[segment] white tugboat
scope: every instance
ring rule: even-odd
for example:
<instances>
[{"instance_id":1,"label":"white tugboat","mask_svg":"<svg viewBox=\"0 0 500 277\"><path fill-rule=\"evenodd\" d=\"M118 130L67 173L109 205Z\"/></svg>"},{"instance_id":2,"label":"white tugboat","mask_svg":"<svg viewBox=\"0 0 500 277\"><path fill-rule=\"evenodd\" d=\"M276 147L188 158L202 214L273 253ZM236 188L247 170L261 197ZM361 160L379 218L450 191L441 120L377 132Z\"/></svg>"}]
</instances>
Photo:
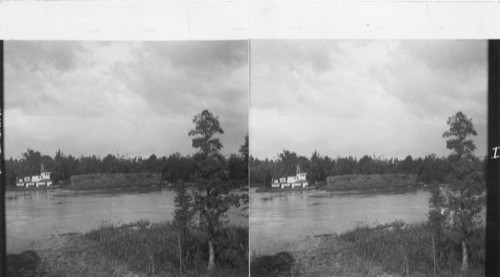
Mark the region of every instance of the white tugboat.
<instances>
[{"instance_id":1,"label":"white tugboat","mask_svg":"<svg viewBox=\"0 0 500 277\"><path fill-rule=\"evenodd\" d=\"M273 179L272 184L272 188L282 188L280 189L289 188L294 188L299 187L303 188L308 187L308 182L306 178L307 173L304 173L300 171L300 167L301 166L297 165L296 174L295 176L282 177L278 179Z\"/></svg>"},{"instance_id":2,"label":"white tugboat","mask_svg":"<svg viewBox=\"0 0 500 277\"><path fill-rule=\"evenodd\" d=\"M23 178L19 178L17 183L16 186L19 187L26 187L24 188L33 187L47 186L46 187L52 186L53 182L50 178L51 172L46 172L44 168L43 164L41 164L41 174L39 175L30 176L26 176Z\"/></svg>"}]
</instances>

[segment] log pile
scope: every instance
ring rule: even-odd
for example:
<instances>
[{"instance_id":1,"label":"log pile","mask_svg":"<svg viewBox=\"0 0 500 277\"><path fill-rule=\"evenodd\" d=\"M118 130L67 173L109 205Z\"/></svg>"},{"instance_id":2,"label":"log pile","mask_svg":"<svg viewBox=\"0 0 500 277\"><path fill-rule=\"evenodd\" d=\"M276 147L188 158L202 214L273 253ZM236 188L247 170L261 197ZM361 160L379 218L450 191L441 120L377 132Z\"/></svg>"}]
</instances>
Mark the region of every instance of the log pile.
<instances>
[{"instance_id":1,"label":"log pile","mask_svg":"<svg viewBox=\"0 0 500 277\"><path fill-rule=\"evenodd\" d=\"M70 187L75 188L80 188L84 189L91 188L116 188L139 187L151 186L160 184L161 174L143 173L126 174L120 173L116 174L97 174L81 175L71 176L70 181Z\"/></svg>"},{"instance_id":2,"label":"log pile","mask_svg":"<svg viewBox=\"0 0 500 277\"><path fill-rule=\"evenodd\" d=\"M400 187L404 187L413 186L417 184L417 175L401 174L386 174L382 175L378 174L369 175L355 174L352 175L348 175L330 176L326 178L327 184L327 188L333 190L365 189L376 188Z\"/></svg>"}]
</instances>

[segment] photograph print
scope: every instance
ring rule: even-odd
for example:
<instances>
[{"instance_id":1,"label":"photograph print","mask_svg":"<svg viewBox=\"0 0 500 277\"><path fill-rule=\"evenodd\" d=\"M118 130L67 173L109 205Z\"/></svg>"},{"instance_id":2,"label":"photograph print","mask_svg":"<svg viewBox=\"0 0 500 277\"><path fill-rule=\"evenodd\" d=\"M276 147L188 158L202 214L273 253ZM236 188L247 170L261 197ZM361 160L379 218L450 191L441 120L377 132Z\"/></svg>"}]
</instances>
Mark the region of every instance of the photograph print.
<instances>
[{"instance_id":1,"label":"photograph print","mask_svg":"<svg viewBox=\"0 0 500 277\"><path fill-rule=\"evenodd\" d=\"M487 41L445 40L251 40L250 78L251 85L249 118L250 138L250 276L484 276L486 194L484 173L487 151Z\"/></svg>"},{"instance_id":2,"label":"photograph print","mask_svg":"<svg viewBox=\"0 0 500 277\"><path fill-rule=\"evenodd\" d=\"M248 41L168 41L156 42L54 41L4 41L4 110L5 202L6 240L8 276L248 276L249 261L248 172L248 123L249 81Z\"/></svg>"}]
</instances>

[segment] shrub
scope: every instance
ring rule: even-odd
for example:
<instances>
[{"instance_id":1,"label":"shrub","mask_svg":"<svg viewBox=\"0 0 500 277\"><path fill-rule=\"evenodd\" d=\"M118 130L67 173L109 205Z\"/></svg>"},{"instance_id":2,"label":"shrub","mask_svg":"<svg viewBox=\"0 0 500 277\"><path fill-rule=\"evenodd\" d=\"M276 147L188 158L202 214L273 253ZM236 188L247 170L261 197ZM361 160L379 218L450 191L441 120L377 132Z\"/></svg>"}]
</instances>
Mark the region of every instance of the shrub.
<instances>
[{"instance_id":1,"label":"shrub","mask_svg":"<svg viewBox=\"0 0 500 277\"><path fill-rule=\"evenodd\" d=\"M40 258L37 253L31 250L27 250L19 254L8 254L7 256L8 276L30 276L34 275L40 261Z\"/></svg>"},{"instance_id":2,"label":"shrub","mask_svg":"<svg viewBox=\"0 0 500 277\"><path fill-rule=\"evenodd\" d=\"M163 272L179 273L178 228L174 227L170 222L150 225L148 221L139 221L139 222L117 227L110 224L105 224L83 236L87 239L96 242L96 246L104 255L126 263L131 271L156 274ZM217 270L222 272L220 276L248 275L248 262L246 256L248 252L248 227L240 227L230 226L221 230L219 238L215 245L218 255ZM189 229L190 236L186 243L184 251L190 254L183 261L183 272L188 276L197 276L204 273L208 259L208 250L202 234L199 230L193 228Z\"/></svg>"},{"instance_id":3,"label":"shrub","mask_svg":"<svg viewBox=\"0 0 500 277\"><path fill-rule=\"evenodd\" d=\"M226 228L225 228L217 238L215 242L216 255L217 259L217 265L224 267L243 268L248 272L248 248L249 244L248 231L248 227L243 227L231 226Z\"/></svg>"},{"instance_id":4,"label":"shrub","mask_svg":"<svg viewBox=\"0 0 500 277\"><path fill-rule=\"evenodd\" d=\"M294 259L290 253L286 252L280 252L273 255L266 255L258 256L254 258L251 264L251 276L276 276L282 274L286 275L291 273L292 266L294 262Z\"/></svg>"},{"instance_id":5,"label":"shrub","mask_svg":"<svg viewBox=\"0 0 500 277\"><path fill-rule=\"evenodd\" d=\"M424 224L414 225L410 226L395 223L391 229L381 225L370 228L368 225L358 225L354 229L340 235L340 239L353 243L350 255L362 257L367 260L379 263L385 271L406 274L411 274L417 272L430 275L434 270L434 261L432 241L433 230L431 226ZM452 233L445 233L441 242L442 251L436 251L437 270L442 271L453 272L461 260L461 249L460 240L454 237ZM470 242L470 254L471 252L470 265L481 271L484 261L484 229L480 229L475 231L475 235Z\"/></svg>"}]
</instances>

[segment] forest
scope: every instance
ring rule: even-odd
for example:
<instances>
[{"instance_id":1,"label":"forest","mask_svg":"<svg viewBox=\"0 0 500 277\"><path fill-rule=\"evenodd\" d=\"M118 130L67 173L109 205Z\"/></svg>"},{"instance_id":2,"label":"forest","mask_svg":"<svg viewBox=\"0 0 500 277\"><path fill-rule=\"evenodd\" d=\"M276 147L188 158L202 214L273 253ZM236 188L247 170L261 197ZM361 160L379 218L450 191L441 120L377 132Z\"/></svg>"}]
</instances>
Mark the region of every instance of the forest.
<instances>
[{"instance_id":1,"label":"forest","mask_svg":"<svg viewBox=\"0 0 500 277\"><path fill-rule=\"evenodd\" d=\"M423 182L429 184L434 182L441 183L446 181L446 177L451 169L454 157L453 156L443 157L438 157L434 154L430 154L424 157L414 158L409 155L403 160L396 158L387 158L365 155L359 159L351 156L345 157L330 158L329 156L323 156L316 151L310 157L300 156L296 153L288 150L284 150L277 155L278 159L268 159L262 160L250 156L250 163L251 186L270 186L273 178L295 175L297 165L300 166L301 171L308 173L307 177L310 183L320 185L324 184L326 177L333 176L355 174L416 174L419 182ZM484 169L484 158L481 162Z\"/></svg>"},{"instance_id":2,"label":"forest","mask_svg":"<svg viewBox=\"0 0 500 277\"><path fill-rule=\"evenodd\" d=\"M200 158L200 154L188 155L183 155L179 153L174 153L167 156L157 157L154 153L144 160L142 157L129 158L119 154L115 155L109 154L103 158L94 155L75 157L71 155L66 155L59 149L53 157L32 149L29 149L18 158L14 159L12 157L5 161L6 175L6 186L16 186L16 179L25 176L39 175L42 163L45 170L51 172L51 177L55 184L63 184L68 181L72 175L99 174L128 173L161 173L162 182L174 183L181 181L188 183L196 182L197 162ZM224 157L229 173L229 178L233 187L245 186L248 182L248 137L247 135L237 154L232 154Z\"/></svg>"}]
</instances>

